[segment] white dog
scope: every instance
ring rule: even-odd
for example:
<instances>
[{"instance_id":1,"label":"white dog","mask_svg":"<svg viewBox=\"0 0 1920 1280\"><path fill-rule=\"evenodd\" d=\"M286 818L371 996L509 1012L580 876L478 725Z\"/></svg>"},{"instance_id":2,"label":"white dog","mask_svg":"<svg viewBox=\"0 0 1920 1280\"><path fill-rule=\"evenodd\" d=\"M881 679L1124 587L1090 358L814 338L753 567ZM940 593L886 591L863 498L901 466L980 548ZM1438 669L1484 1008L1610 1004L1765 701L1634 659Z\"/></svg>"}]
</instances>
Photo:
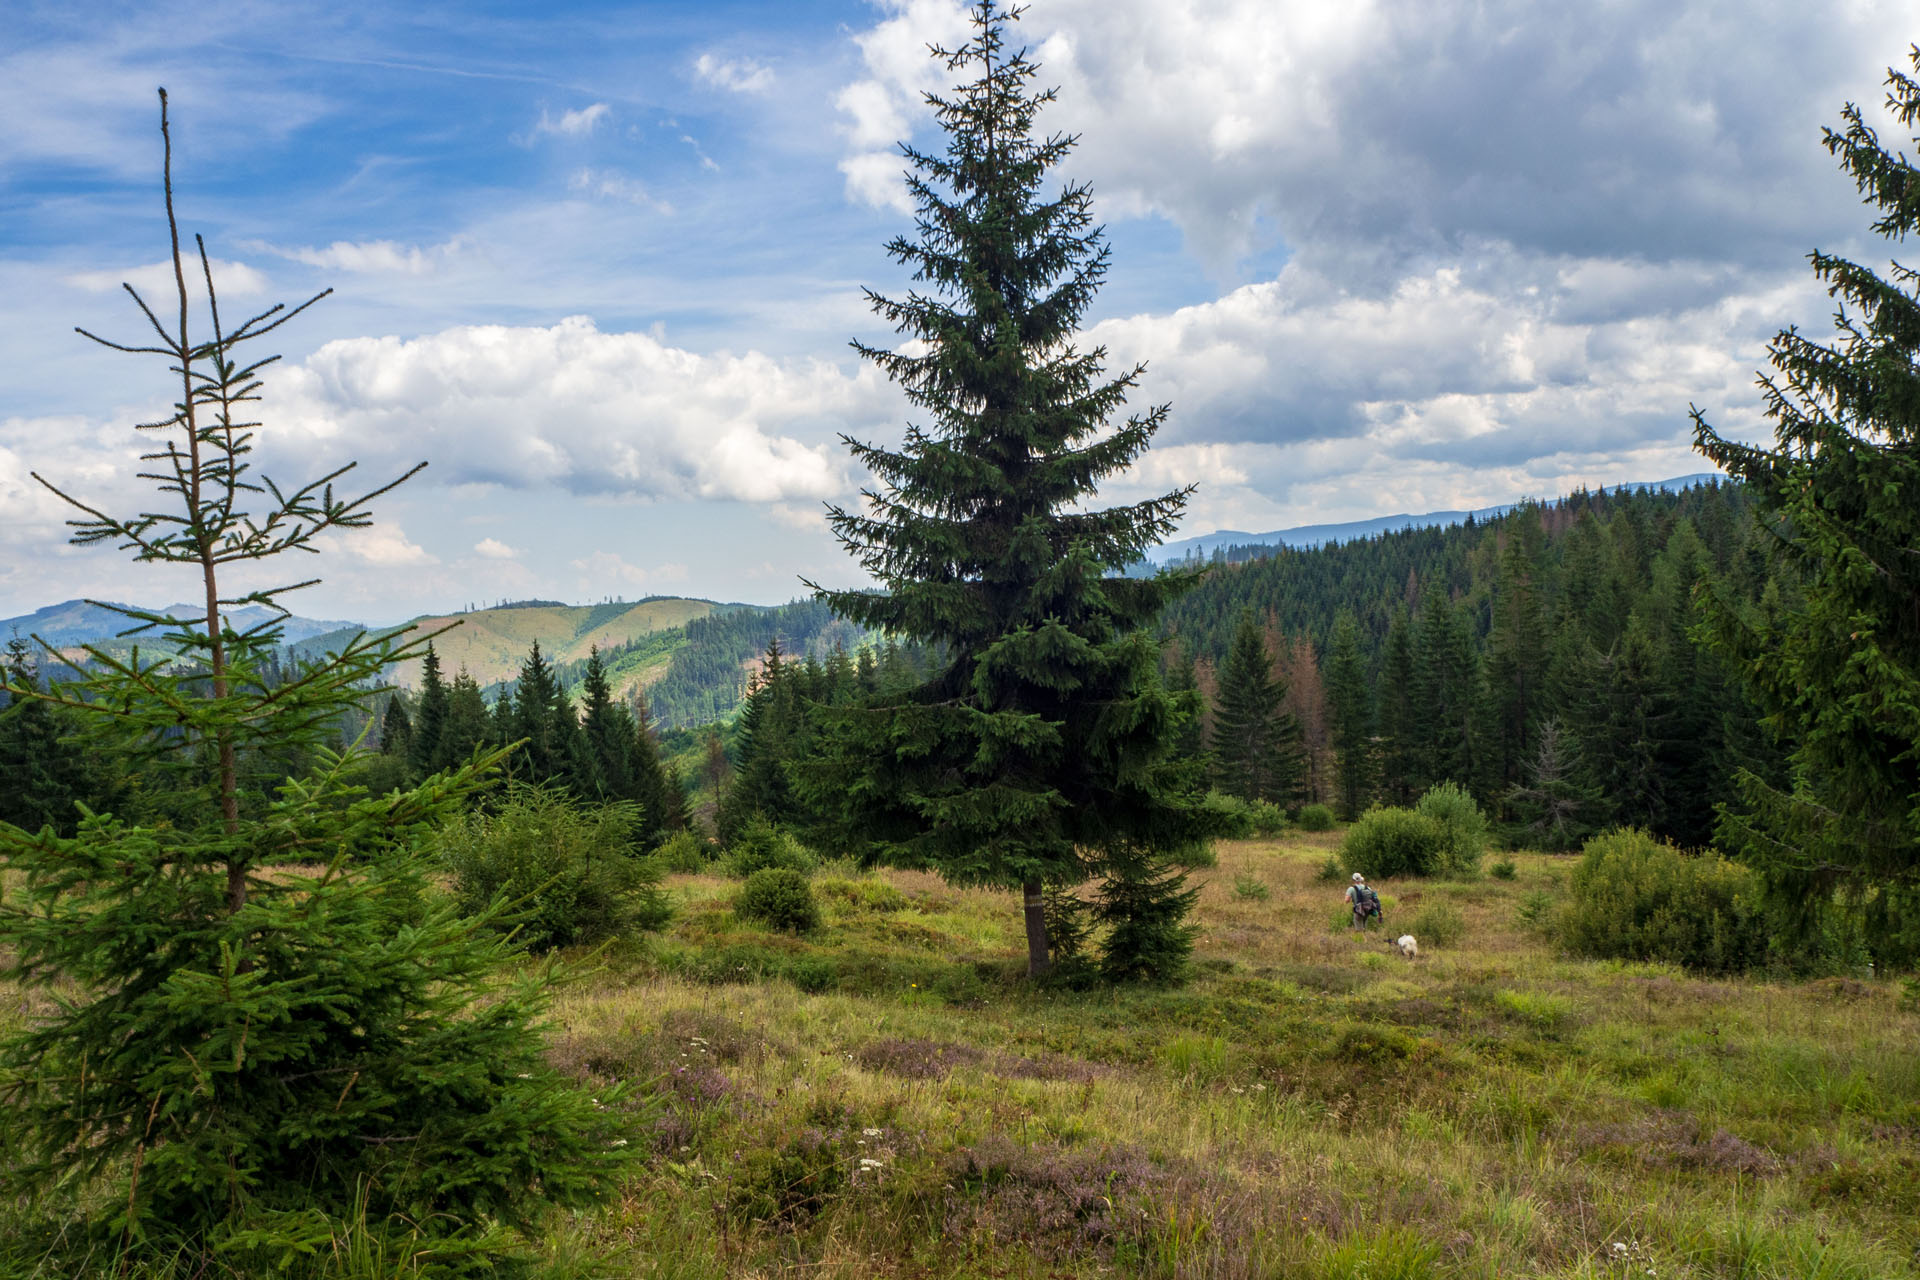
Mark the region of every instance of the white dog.
<instances>
[{"instance_id":1,"label":"white dog","mask_svg":"<svg viewBox=\"0 0 1920 1280\"><path fill-rule=\"evenodd\" d=\"M1399 937L1393 944L1401 953L1405 957L1409 959L1417 959L1419 954L1417 941L1413 935L1407 934Z\"/></svg>"}]
</instances>

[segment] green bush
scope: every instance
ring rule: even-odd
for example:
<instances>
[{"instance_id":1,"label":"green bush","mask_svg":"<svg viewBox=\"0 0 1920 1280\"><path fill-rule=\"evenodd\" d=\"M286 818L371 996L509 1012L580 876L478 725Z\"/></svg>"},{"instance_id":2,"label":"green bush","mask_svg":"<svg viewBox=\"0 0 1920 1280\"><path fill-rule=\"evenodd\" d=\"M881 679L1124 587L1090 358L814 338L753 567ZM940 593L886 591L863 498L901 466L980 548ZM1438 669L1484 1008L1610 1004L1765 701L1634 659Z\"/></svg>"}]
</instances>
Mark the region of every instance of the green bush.
<instances>
[{"instance_id":1,"label":"green bush","mask_svg":"<svg viewBox=\"0 0 1920 1280\"><path fill-rule=\"evenodd\" d=\"M808 932L818 927L820 920L819 908L805 876L798 871L781 867L765 867L749 875L735 902L734 910L740 918L760 921L772 927L797 933Z\"/></svg>"},{"instance_id":2,"label":"green bush","mask_svg":"<svg viewBox=\"0 0 1920 1280\"><path fill-rule=\"evenodd\" d=\"M1235 877L1233 888L1234 897L1241 900L1266 901L1271 898L1271 889L1265 881L1249 873L1241 873Z\"/></svg>"},{"instance_id":3,"label":"green bush","mask_svg":"<svg viewBox=\"0 0 1920 1280\"><path fill-rule=\"evenodd\" d=\"M1663 961L1706 972L1738 972L1762 963L1768 952L1768 935L1760 904L1760 884L1751 871L1714 854L1690 855L1639 830L1618 829L1591 838L1571 876L1570 897L1558 920L1561 941L1573 952L1592 957Z\"/></svg>"},{"instance_id":4,"label":"green bush","mask_svg":"<svg viewBox=\"0 0 1920 1280\"><path fill-rule=\"evenodd\" d=\"M1341 862L1338 856L1333 854L1328 854L1324 861L1316 868L1315 879L1320 883L1331 883L1345 879L1347 874L1343 871Z\"/></svg>"},{"instance_id":5,"label":"green bush","mask_svg":"<svg viewBox=\"0 0 1920 1280\"><path fill-rule=\"evenodd\" d=\"M813 853L763 818L756 817L747 824L729 846L727 860L728 874L745 879L764 869L784 869L808 876L817 868L818 861Z\"/></svg>"},{"instance_id":6,"label":"green bush","mask_svg":"<svg viewBox=\"0 0 1920 1280\"><path fill-rule=\"evenodd\" d=\"M1334 815L1328 806L1321 804L1306 804L1299 809L1297 823L1302 830L1312 832L1323 832L1332 830L1334 826Z\"/></svg>"},{"instance_id":7,"label":"green bush","mask_svg":"<svg viewBox=\"0 0 1920 1280\"><path fill-rule=\"evenodd\" d=\"M702 838L689 831L678 831L652 854L653 859L663 873L698 874L706 869L710 858L711 849Z\"/></svg>"},{"instance_id":8,"label":"green bush","mask_svg":"<svg viewBox=\"0 0 1920 1280\"><path fill-rule=\"evenodd\" d=\"M838 980L838 971L832 962L818 957L804 956L793 958L786 963L781 974L804 994L821 994L834 989Z\"/></svg>"},{"instance_id":9,"label":"green bush","mask_svg":"<svg viewBox=\"0 0 1920 1280\"><path fill-rule=\"evenodd\" d=\"M1287 825L1286 811L1269 801L1258 801L1248 806L1249 824L1254 835L1263 838L1271 838L1284 832Z\"/></svg>"},{"instance_id":10,"label":"green bush","mask_svg":"<svg viewBox=\"0 0 1920 1280\"><path fill-rule=\"evenodd\" d=\"M1511 859L1503 859L1492 864L1489 868L1490 875L1497 880L1512 881L1517 878L1517 866Z\"/></svg>"},{"instance_id":11,"label":"green bush","mask_svg":"<svg viewBox=\"0 0 1920 1280\"><path fill-rule=\"evenodd\" d=\"M1438 820L1410 809L1378 806L1365 812L1348 830L1341 844L1340 859L1344 872L1357 872L1372 879L1411 875L1433 875L1448 844L1448 834Z\"/></svg>"},{"instance_id":12,"label":"green bush","mask_svg":"<svg viewBox=\"0 0 1920 1280\"><path fill-rule=\"evenodd\" d=\"M1448 902L1425 903L1413 916L1405 929L1421 943L1447 947L1465 937L1466 923L1461 911Z\"/></svg>"},{"instance_id":13,"label":"green bush","mask_svg":"<svg viewBox=\"0 0 1920 1280\"><path fill-rule=\"evenodd\" d=\"M1429 789L1416 804L1414 811L1439 823L1444 833L1442 845L1430 874L1466 877L1476 875L1486 846L1488 826L1487 819L1469 793L1455 783L1443 782Z\"/></svg>"},{"instance_id":14,"label":"green bush","mask_svg":"<svg viewBox=\"0 0 1920 1280\"><path fill-rule=\"evenodd\" d=\"M1210 791L1204 799L1203 805L1210 832L1217 839L1247 839L1254 835L1253 807L1240 798L1217 791Z\"/></svg>"},{"instance_id":15,"label":"green bush","mask_svg":"<svg viewBox=\"0 0 1920 1280\"><path fill-rule=\"evenodd\" d=\"M463 913L479 916L503 898L508 906L492 919L502 927L515 927L529 948L537 950L602 941L633 929L659 928L670 916L670 906L657 885L658 867L632 851L642 815L633 804L581 805L558 791L516 785L494 813L471 812L442 829L437 838L438 854L451 875L456 902Z\"/></svg>"}]
</instances>

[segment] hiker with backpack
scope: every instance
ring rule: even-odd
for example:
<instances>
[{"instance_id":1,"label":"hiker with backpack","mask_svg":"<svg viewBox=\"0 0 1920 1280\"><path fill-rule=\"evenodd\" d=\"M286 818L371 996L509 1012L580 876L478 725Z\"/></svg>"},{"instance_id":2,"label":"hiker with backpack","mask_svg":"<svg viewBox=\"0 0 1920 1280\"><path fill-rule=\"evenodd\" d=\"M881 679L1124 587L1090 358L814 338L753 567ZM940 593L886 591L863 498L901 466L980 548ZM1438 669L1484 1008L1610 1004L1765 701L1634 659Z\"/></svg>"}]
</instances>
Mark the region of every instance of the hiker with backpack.
<instances>
[{"instance_id":1,"label":"hiker with backpack","mask_svg":"<svg viewBox=\"0 0 1920 1280\"><path fill-rule=\"evenodd\" d=\"M1379 894L1365 883L1364 877L1359 873L1353 873L1352 883L1347 890L1345 896L1352 909L1352 927L1358 929L1369 927L1372 920L1384 919Z\"/></svg>"}]
</instances>

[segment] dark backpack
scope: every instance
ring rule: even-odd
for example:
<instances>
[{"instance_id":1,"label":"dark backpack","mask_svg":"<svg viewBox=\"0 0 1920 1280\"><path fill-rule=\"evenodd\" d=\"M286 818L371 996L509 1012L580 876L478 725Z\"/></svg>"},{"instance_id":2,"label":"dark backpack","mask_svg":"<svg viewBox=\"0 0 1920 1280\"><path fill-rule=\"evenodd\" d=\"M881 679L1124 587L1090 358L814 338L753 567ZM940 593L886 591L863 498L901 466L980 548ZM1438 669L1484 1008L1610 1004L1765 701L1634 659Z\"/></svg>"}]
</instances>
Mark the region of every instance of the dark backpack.
<instances>
[{"instance_id":1,"label":"dark backpack","mask_svg":"<svg viewBox=\"0 0 1920 1280\"><path fill-rule=\"evenodd\" d=\"M1379 895L1370 886L1360 885L1356 895L1356 906L1362 909L1365 914L1372 915L1381 914L1381 907Z\"/></svg>"}]
</instances>

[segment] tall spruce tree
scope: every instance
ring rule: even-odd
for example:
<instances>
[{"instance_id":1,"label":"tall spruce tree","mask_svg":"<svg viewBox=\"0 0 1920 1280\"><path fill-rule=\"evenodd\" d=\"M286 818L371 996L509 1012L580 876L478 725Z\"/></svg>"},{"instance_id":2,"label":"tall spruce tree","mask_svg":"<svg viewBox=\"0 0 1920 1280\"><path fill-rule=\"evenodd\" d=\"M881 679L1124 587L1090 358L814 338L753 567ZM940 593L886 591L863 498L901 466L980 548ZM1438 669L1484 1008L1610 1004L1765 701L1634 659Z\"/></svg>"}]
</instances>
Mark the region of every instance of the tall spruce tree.
<instances>
[{"instance_id":1,"label":"tall spruce tree","mask_svg":"<svg viewBox=\"0 0 1920 1280\"><path fill-rule=\"evenodd\" d=\"M399 758L404 761L409 752L413 736L413 727L402 699L396 692L388 697L382 718L379 736L379 748L382 754Z\"/></svg>"},{"instance_id":2,"label":"tall spruce tree","mask_svg":"<svg viewBox=\"0 0 1920 1280\"><path fill-rule=\"evenodd\" d=\"M634 783L633 799L642 807L641 833L643 842L650 847L660 844L673 832L685 828L686 818L681 783L678 775L664 767L644 693L637 688L632 692L628 715L633 731L631 754Z\"/></svg>"},{"instance_id":3,"label":"tall spruce tree","mask_svg":"<svg viewBox=\"0 0 1920 1280\"><path fill-rule=\"evenodd\" d=\"M433 644L429 640L422 659L420 691L408 754L409 761L418 776L425 776L466 758L471 752L471 747L457 755L445 749L446 726L449 713L449 692L443 679L439 660Z\"/></svg>"},{"instance_id":4,"label":"tall spruce tree","mask_svg":"<svg viewBox=\"0 0 1920 1280\"><path fill-rule=\"evenodd\" d=\"M721 838L731 840L743 824L756 816L778 823L796 818L787 772L800 744L802 714L799 685L805 680L805 668L795 666L782 651L777 636L768 645L759 671L754 676L738 722L736 743L739 765L725 809L730 821Z\"/></svg>"},{"instance_id":5,"label":"tall spruce tree","mask_svg":"<svg viewBox=\"0 0 1920 1280\"><path fill-rule=\"evenodd\" d=\"M1381 658L1377 703L1381 743L1381 779L1385 796L1391 803L1403 806L1410 804L1417 793L1415 780L1420 772L1420 727L1413 698L1415 663L1413 628L1405 606L1396 609L1389 626Z\"/></svg>"},{"instance_id":6,"label":"tall spruce tree","mask_svg":"<svg viewBox=\"0 0 1920 1280\"><path fill-rule=\"evenodd\" d=\"M1482 774L1477 791L1499 802L1520 778L1533 753L1533 733L1542 713L1542 691L1547 643L1539 585L1543 536L1538 506L1526 504L1507 521L1498 555L1491 625L1484 664L1484 694L1478 738L1484 747L1475 760Z\"/></svg>"},{"instance_id":7,"label":"tall spruce tree","mask_svg":"<svg viewBox=\"0 0 1920 1280\"><path fill-rule=\"evenodd\" d=\"M1430 588L1422 602L1416 636L1413 697L1418 739L1418 770L1412 787L1417 793L1446 780L1470 787L1474 780L1473 722L1479 701L1480 663L1468 630L1454 604L1437 585Z\"/></svg>"},{"instance_id":8,"label":"tall spruce tree","mask_svg":"<svg viewBox=\"0 0 1920 1280\"><path fill-rule=\"evenodd\" d=\"M1349 821L1357 817L1371 796L1376 765L1373 694L1367 679L1357 619L1351 611L1343 610L1336 619L1326 666L1326 680L1331 719L1331 735L1337 777L1336 792L1342 816Z\"/></svg>"},{"instance_id":9,"label":"tall spruce tree","mask_svg":"<svg viewBox=\"0 0 1920 1280\"><path fill-rule=\"evenodd\" d=\"M1775 898L1810 946L1837 898L1854 909L1879 955L1906 961L1920 948L1920 727L1920 372L1920 272L1895 264L1887 274L1817 251L1809 256L1816 276L1839 301L1836 338L1823 343L1788 327L1770 345L1772 372L1759 380L1776 437L1772 448L1725 439L1694 410L1700 452L1752 487L1773 555L1800 579L1802 603L1774 619L1758 616L1725 599L1708 598L1706 635L1750 691L1774 729L1793 745L1791 782L1781 786L1747 770L1739 775L1743 804L1724 813L1720 838L1762 872ZM1920 165L1885 147L1856 104L1843 111L1844 130L1825 130L1825 144L1878 215L1872 229L1891 240L1920 232ZM1920 121L1920 81L1890 68L1886 107L1905 130Z\"/></svg>"},{"instance_id":10,"label":"tall spruce tree","mask_svg":"<svg viewBox=\"0 0 1920 1280\"><path fill-rule=\"evenodd\" d=\"M1168 758L1178 715L1155 675L1155 648L1143 629L1186 580L1119 576L1171 530L1188 489L1120 509L1085 509L1099 482L1140 458L1167 412L1163 406L1108 427L1142 370L1104 376L1105 349L1075 349L1075 331L1109 266L1087 186L1045 187L1075 139L1035 132L1052 91L1035 91L1036 66L1006 43L1017 12L978 0L966 43L934 54L966 79L948 96L927 96L947 142L938 155L903 145L919 235L887 246L927 289L896 300L868 293L876 312L913 341L897 350L856 344L928 418L896 449L846 441L879 480L862 513L831 509L834 532L884 590L817 592L844 618L925 645L934 673L914 689L865 707L832 711L807 783L813 802L837 808L842 826L879 858L933 868L954 882L1022 889L1031 973L1050 966L1042 889L1102 874L1126 896L1109 900L1113 937L1161 951L1148 966L1112 965L1138 976L1177 970L1186 935L1163 918L1184 888L1164 868L1204 835L1190 770ZM1138 915L1144 927L1124 929L1112 911Z\"/></svg>"},{"instance_id":11,"label":"tall spruce tree","mask_svg":"<svg viewBox=\"0 0 1920 1280\"><path fill-rule=\"evenodd\" d=\"M438 771L467 761L489 741L491 729L488 709L477 682L463 665L448 689L446 717L434 755L426 767L432 771Z\"/></svg>"},{"instance_id":12,"label":"tall spruce tree","mask_svg":"<svg viewBox=\"0 0 1920 1280\"><path fill-rule=\"evenodd\" d=\"M637 800L637 784L633 764L633 728L627 706L614 700L597 645L591 647L583 680L579 725L584 744L585 773L581 781L583 794L602 800Z\"/></svg>"},{"instance_id":13,"label":"tall spruce tree","mask_svg":"<svg viewBox=\"0 0 1920 1280\"><path fill-rule=\"evenodd\" d=\"M0 820L34 832L47 825L62 834L71 835L80 818L77 803L97 804L101 798L87 753L75 740L78 728L71 715L34 697L8 694L5 688L25 689L42 687L29 642L17 636L10 638L0 659Z\"/></svg>"},{"instance_id":14,"label":"tall spruce tree","mask_svg":"<svg viewBox=\"0 0 1920 1280\"><path fill-rule=\"evenodd\" d=\"M1273 674L1274 658L1267 646L1265 632L1250 611L1245 611L1221 669L1210 743L1215 780L1221 791L1248 801L1293 802L1301 793L1306 767L1300 725L1283 707L1287 687Z\"/></svg>"},{"instance_id":15,"label":"tall spruce tree","mask_svg":"<svg viewBox=\"0 0 1920 1280\"><path fill-rule=\"evenodd\" d=\"M586 793L582 778L588 770L576 712L536 639L518 673L512 697L507 733L518 742L513 761L515 777L537 783L553 783L574 789L577 795Z\"/></svg>"}]
</instances>

